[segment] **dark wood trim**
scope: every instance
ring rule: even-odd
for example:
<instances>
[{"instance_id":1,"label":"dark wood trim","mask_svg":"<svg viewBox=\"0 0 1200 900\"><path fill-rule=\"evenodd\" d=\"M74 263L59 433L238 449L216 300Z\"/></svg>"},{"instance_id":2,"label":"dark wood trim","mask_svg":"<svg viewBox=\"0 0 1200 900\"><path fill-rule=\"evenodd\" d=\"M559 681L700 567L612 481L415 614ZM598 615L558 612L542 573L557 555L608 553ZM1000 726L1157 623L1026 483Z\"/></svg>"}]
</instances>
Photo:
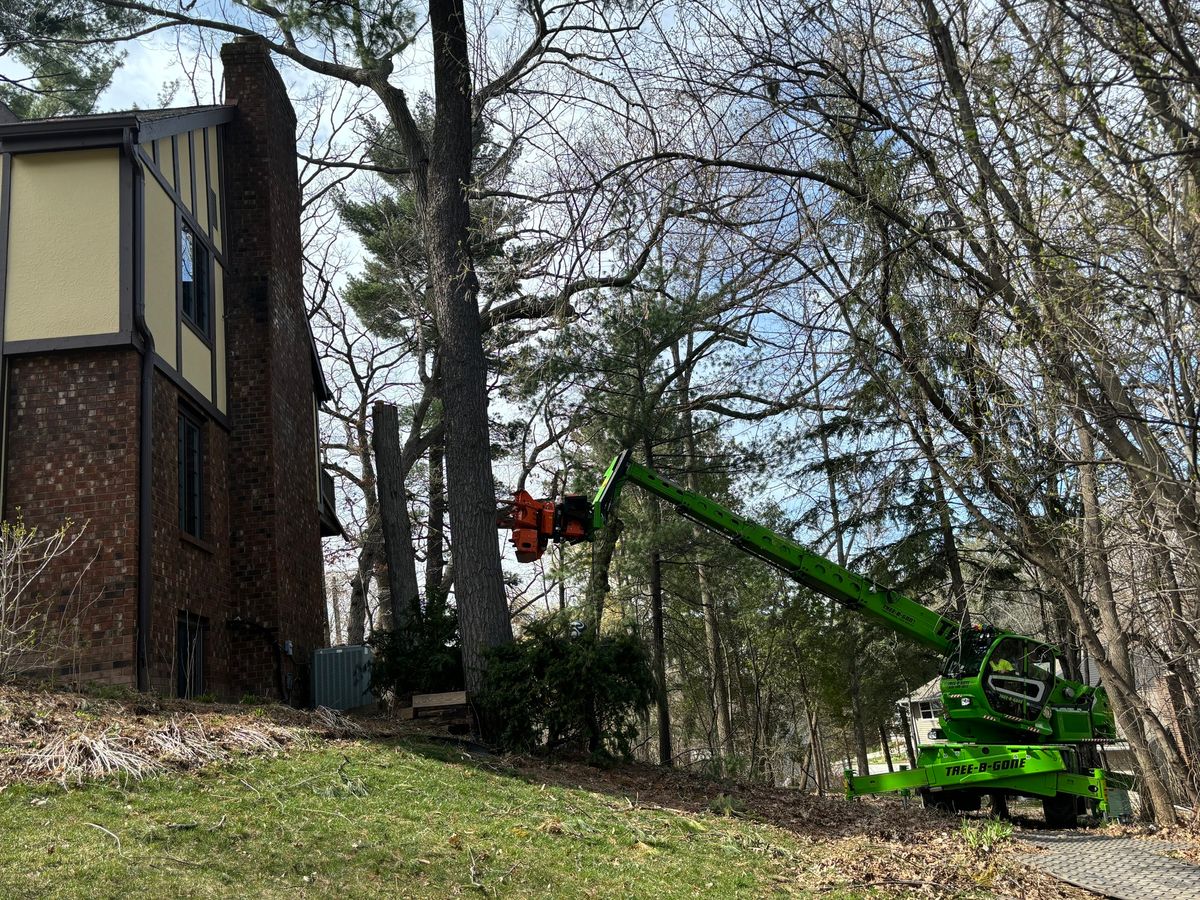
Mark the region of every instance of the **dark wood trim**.
<instances>
[{"instance_id":1,"label":"dark wood trim","mask_svg":"<svg viewBox=\"0 0 1200 900\"><path fill-rule=\"evenodd\" d=\"M102 132L63 136L43 135L24 137L0 137L0 152L26 153L68 151L75 150L105 148L110 147L115 148L121 145L124 139L122 129Z\"/></svg>"},{"instance_id":2,"label":"dark wood trim","mask_svg":"<svg viewBox=\"0 0 1200 900\"><path fill-rule=\"evenodd\" d=\"M159 158L159 153L158 140L152 139L150 141L152 161L155 168L158 168Z\"/></svg>"},{"instance_id":3,"label":"dark wood trim","mask_svg":"<svg viewBox=\"0 0 1200 900\"><path fill-rule=\"evenodd\" d=\"M139 135L153 139L176 135L186 132L227 123L233 120L237 109L235 105L223 105L215 108L211 108L184 115L159 118L139 123Z\"/></svg>"},{"instance_id":4,"label":"dark wood trim","mask_svg":"<svg viewBox=\"0 0 1200 900\"><path fill-rule=\"evenodd\" d=\"M204 174L203 182L204 186L203 196L206 212L206 219L208 224L207 236L212 244L213 219L215 210L210 200L210 193L212 189L210 181L209 129L205 128L201 133L203 146Z\"/></svg>"},{"instance_id":5,"label":"dark wood trim","mask_svg":"<svg viewBox=\"0 0 1200 900\"><path fill-rule=\"evenodd\" d=\"M208 336L202 331L187 317L183 315L182 319L184 326L200 340L211 350L213 349L214 339ZM210 311L210 323L211 321L211 309Z\"/></svg>"},{"instance_id":6,"label":"dark wood trim","mask_svg":"<svg viewBox=\"0 0 1200 900\"><path fill-rule=\"evenodd\" d=\"M155 353L154 358L155 368L165 376L175 387L181 391L186 399L225 430L229 431L231 427L229 417L220 411L213 403L206 398L178 372L173 369L161 356Z\"/></svg>"},{"instance_id":7,"label":"dark wood trim","mask_svg":"<svg viewBox=\"0 0 1200 900\"><path fill-rule=\"evenodd\" d=\"M224 190L226 179L224 152L224 128L217 128L216 133L217 167L218 183L217 193L220 209L220 229L222 237L222 248L228 248L228 233L226 212L227 204L227 196Z\"/></svg>"},{"instance_id":8,"label":"dark wood trim","mask_svg":"<svg viewBox=\"0 0 1200 900\"><path fill-rule=\"evenodd\" d=\"M182 298L182 270L181 247L181 208L176 204L173 220L173 239L175 260L176 264L175 269L175 365L181 372L183 367L182 358L182 329L183 325Z\"/></svg>"},{"instance_id":9,"label":"dark wood trim","mask_svg":"<svg viewBox=\"0 0 1200 900\"><path fill-rule=\"evenodd\" d=\"M180 176L179 165L179 152L177 135L171 135L172 157L173 155L172 163L173 167L172 178L172 183L176 196L180 196L179 191Z\"/></svg>"},{"instance_id":10,"label":"dark wood trim","mask_svg":"<svg viewBox=\"0 0 1200 900\"><path fill-rule=\"evenodd\" d=\"M215 545L204 539L198 538L181 529L180 534L181 541L209 554L213 554L217 551ZM203 505L202 508L201 528L204 529L203 512Z\"/></svg>"},{"instance_id":11,"label":"dark wood trim","mask_svg":"<svg viewBox=\"0 0 1200 900\"><path fill-rule=\"evenodd\" d=\"M134 346L138 345L132 332L113 332L109 333L33 339L5 342L3 348L3 356L8 356L69 350Z\"/></svg>"},{"instance_id":12,"label":"dark wood trim","mask_svg":"<svg viewBox=\"0 0 1200 900\"><path fill-rule=\"evenodd\" d=\"M194 218L198 219L196 212L197 206L195 161L196 157L194 139L194 132L188 131L186 135L189 152L189 164L190 192L191 200L190 209Z\"/></svg>"},{"instance_id":13,"label":"dark wood trim","mask_svg":"<svg viewBox=\"0 0 1200 900\"><path fill-rule=\"evenodd\" d=\"M208 247L210 252L228 269L228 264L223 254L201 229L199 223L187 208L180 195L172 187L164 175L155 167L151 165L147 169L166 193L186 221ZM136 151L144 165L151 162L150 160L139 147Z\"/></svg>"},{"instance_id":14,"label":"dark wood trim","mask_svg":"<svg viewBox=\"0 0 1200 900\"><path fill-rule=\"evenodd\" d=\"M131 333L133 326L134 280L136 276L134 269L135 260L134 243L134 182L133 166L137 164L123 147L120 155L119 188L119 332Z\"/></svg>"}]
</instances>

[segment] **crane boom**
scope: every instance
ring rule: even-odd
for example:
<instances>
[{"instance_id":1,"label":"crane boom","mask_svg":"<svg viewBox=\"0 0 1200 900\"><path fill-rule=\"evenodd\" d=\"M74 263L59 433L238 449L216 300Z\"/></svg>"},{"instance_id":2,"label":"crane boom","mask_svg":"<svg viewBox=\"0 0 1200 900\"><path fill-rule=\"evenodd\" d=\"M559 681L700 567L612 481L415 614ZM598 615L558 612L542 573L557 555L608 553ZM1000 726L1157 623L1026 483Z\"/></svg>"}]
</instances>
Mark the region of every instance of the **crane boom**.
<instances>
[{"instance_id":1,"label":"crane boom","mask_svg":"<svg viewBox=\"0 0 1200 900\"><path fill-rule=\"evenodd\" d=\"M593 502L578 494L556 499L536 499L521 489L499 514L498 525L510 531L518 562L538 560L550 541L573 543L589 540L609 523L622 488L629 482L668 502L679 514L731 540L739 549L760 558L816 592L934 650L944 657L937 743L921 745L915 769L882 775L845 773L848 797L917 789L929 804L965 811L979 809L981 795L1041 797L1047 820L1053 827L1073 825L1085 799L1103 814L1127 814L1126 782L1100 769L1087 770L1083 748L1116 737L1116 724L1103 687L1062 678L1058 650L1036 639L986 626L963 627L910 598L836 564L633 461L627 450L611 462Z\"/></svg>"},{"instance_id":2,"label":"crane boom","mask_svg":"<svg viewBox=\"0 0 1200 900\"><path fill-rule=\"evenodd\" d=\"M630 451L625 451L610 464L592 505L592 529L603 528L624 484L631 483L668 502L683 516L729 539L742 550L763 560L814 591L866 616L887 627L944 654L956 647L958 624L915 601L805 549L798 543L750 521L715 502L686 489L632 460Z\"/></svg>"}]
</instances>

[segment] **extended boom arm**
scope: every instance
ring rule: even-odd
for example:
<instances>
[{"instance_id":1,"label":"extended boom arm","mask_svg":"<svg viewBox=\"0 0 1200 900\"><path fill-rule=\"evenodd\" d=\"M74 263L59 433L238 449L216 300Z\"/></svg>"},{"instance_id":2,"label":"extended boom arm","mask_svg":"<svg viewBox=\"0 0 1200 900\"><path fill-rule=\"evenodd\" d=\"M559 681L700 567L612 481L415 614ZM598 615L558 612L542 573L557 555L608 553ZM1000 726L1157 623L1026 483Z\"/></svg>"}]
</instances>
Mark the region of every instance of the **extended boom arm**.
<instances>
[{"instance_id":1,"label":"extended boom arm","mask_svg":"<svg viewBox=\"0 0 1200 900\"><path fill-rule=\"evenodd\" d=\"M957 624L909 598L881 586L807 550L795 542L747 520L715 502L679 486L632 460L630 451L626 451L611 462L589 511L584 498L570 497L558 504L519 496L501 519L501 525L511 528L519 558L531 559L539 557L550 539L574 542L590 539L593 531L605 526L623 486L628 481L669 502L682 515L711 530L729 538L736 546L780 569L801 584L945 655L957 646Z\"/></svg>"}]
</instances>

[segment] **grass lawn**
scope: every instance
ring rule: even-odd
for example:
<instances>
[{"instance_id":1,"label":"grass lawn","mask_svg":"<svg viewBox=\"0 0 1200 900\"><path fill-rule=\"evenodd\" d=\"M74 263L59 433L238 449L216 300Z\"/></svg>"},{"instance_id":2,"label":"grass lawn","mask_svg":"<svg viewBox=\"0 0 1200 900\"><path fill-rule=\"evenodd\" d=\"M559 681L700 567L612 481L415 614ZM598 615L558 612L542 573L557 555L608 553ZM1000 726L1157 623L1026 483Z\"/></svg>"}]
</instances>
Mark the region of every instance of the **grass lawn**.
<instances>
[{"instance_id":1,"label":"grass lawn","mask_svg":"<svg viewBox=\"0 0 1200 900\"><path fill-rule=\"evenodd\" d=\"M618 795L545 785L469 759L456 749L418 743L342 741L124 785L104 781L66 790L54 784L12 785L0 793L0 897L114 897L134 893L148 897L494 896L668 898L804 895L804 872L816 851L783 829L738 819L643 808ZM821 897L859 896L826 889Z\"/></svg>"}]
</instances>

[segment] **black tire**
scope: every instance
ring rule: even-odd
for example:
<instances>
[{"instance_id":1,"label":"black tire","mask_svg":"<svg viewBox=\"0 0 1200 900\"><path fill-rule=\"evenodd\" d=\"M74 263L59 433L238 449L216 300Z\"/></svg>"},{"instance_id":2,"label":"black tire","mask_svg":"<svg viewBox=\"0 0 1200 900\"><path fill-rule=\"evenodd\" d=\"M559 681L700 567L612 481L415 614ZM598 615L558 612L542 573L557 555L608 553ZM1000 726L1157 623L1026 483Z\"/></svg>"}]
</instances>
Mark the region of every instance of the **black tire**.
<instances>
[{"instance_id":1,"label":"black tire","mask_svg":"<svg viewBox=\"0 0 1200 900\"><path fill-rule=\"evenodd\" d=\"M1072 795L1060 793L1054 796L1042 799L1043 811L1046 824L1049 828L1059 829L1076 827L1080 812L1079 807L1079 799Z\"/></svg>"}]
</instances>

